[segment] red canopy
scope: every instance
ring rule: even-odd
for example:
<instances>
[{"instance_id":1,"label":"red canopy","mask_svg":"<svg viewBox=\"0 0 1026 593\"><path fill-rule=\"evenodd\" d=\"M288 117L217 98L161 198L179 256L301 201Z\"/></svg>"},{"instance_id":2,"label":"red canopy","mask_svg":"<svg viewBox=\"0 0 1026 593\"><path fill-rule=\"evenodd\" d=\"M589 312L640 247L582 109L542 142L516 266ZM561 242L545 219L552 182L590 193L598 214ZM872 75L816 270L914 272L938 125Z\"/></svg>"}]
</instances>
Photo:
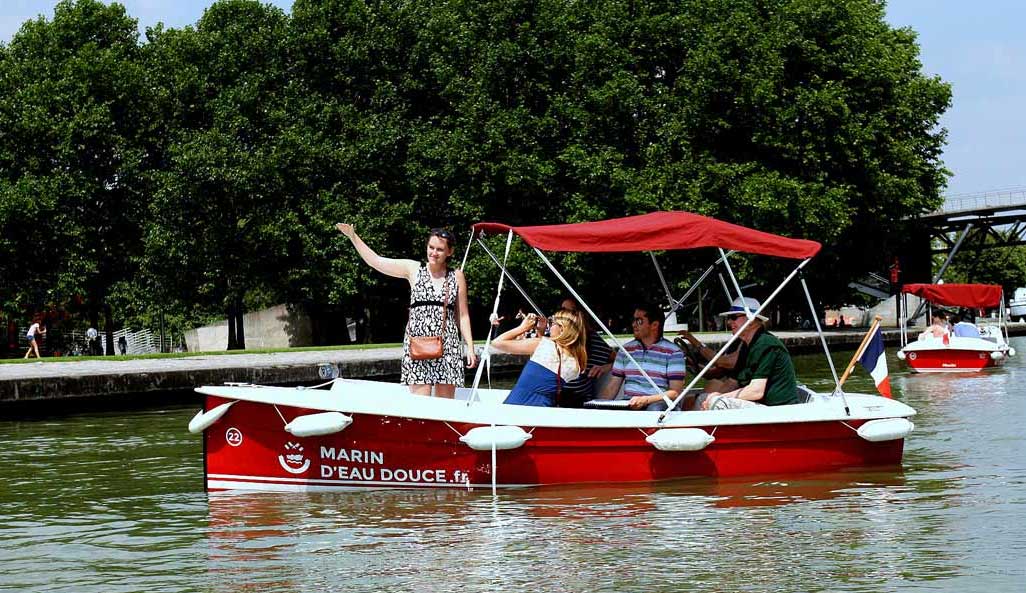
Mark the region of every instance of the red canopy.
<instances>
[{"instance_id":1,"label":"red canopy","mask_svg":"<svg viewBox=\"0 0 1026 593\"><path fill-rule=\"evenodd\" d=\"M528 244L541 250L576 252L630 252L687 249L714 247L750 253L796 259L810 258L820 251L821 245L814 241L788 238L686 212L656 212L648 214L593 222L553 225L514 227L499 223L479 223L474 225L475 231L502 233L512 230Z\"/></svg>"},{"instance_id":2,"label":"red canopy","mask_svg":"<svg viewBox=\"0 0 1026 593\"><path fill-rule=\"evenodd\" d=\"M1002 288L998 285L972 284L907 284L902 287L903 292L915 295L936 304L979 309L997 308L1001 306L1002 296Z\"/></svg>"}]
</instances>

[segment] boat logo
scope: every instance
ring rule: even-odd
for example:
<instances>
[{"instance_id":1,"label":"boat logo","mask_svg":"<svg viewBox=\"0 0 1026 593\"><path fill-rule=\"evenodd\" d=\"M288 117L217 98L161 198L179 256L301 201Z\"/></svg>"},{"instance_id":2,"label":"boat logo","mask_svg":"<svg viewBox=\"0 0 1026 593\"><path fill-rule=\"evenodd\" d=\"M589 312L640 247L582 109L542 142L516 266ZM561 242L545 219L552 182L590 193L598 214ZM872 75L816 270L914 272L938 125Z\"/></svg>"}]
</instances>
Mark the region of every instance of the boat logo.
<instances>
[{"instance_id":1,"label":"boat logo","mask_svg":"<svg viewBox=\"0 0 1026 593\"><path fill-rule=\"evenodd\" d=\"M283 469L288 472L294 474L300 474L306 471L310 467L311 461L305 458L303 451L303 447L299 443L287 442L285 446L285 455L278 455L278 460Z\"/></svg>"},{"instance_id":2,"label":"boat logo","mask_svg":"<svg viewBox=\"0 0 1026 593\"><path fill-rule=\"evenodd\" d=\"M234 427L230 427L225 434L225 438L228 445L235 447L241 446L243 440L243 436L240 430Z\"/></svg>"},{"instance_id":3,"label":"boat logo","mask_svg":"<svg viewBox=\"0 0 1026 593\"><path fill-rule=\"evenodd\" d=\"M908 358L911 360L915 360L917 357L917 353L913 352L912 352L908 354Z\"/></svg>"}]
</instances>

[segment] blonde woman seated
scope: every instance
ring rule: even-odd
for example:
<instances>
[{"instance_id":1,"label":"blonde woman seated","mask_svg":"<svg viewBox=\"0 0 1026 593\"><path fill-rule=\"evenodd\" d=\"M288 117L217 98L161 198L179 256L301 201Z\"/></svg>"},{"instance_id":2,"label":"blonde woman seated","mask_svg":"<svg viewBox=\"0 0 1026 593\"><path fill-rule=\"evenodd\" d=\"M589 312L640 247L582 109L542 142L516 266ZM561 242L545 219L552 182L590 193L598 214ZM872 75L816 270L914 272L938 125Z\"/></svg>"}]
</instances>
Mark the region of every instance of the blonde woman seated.
<instances>
[{"instance_id":1,"label":"blonde woman seated","mask_svg":"<svg viewBox=\"0 0 1026 593\"><path fill-rule=\"evenodd\" d=\"M530 359L522 371L515 385L504 403L508 404L550 407L558 405L559 396L567 381L577 378L587 362L586 339L583 320L579 312L560 310L550 319L550 337L520 338L524 334L537 327L538 317L533 314L527 316L519 326L500 335L492 342L492 346L499 351L512 354L530 355Z\"/></svg>"}]
</instances>

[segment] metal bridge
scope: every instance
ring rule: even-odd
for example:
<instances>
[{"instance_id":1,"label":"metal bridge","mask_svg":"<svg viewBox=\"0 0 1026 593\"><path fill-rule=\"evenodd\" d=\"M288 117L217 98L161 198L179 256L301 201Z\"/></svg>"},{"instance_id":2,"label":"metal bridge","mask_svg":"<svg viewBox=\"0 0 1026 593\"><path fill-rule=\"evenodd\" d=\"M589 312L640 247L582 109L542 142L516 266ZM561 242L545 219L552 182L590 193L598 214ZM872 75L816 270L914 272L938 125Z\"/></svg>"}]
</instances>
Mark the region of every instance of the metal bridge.
<instances>
[{"instance_id":1,"label":"metal bridge","mask_svg":"<svg viewBox=\"0 0 1026 593\"><path fill-rule=\"evenodd\" d=\"M1026 187L1014 187L987 192L949 196L941 208L927 215L909 219L916 227L901 258L903 271L902 282L939 282L956 254L961 251L973 251L1022 245L1026 245ZM866 278L850 284L852 288L878 298L889 296L890 285L884 278L871 274ZM935 254L948 254L940 268L934 269ZM921 314L918 309L913 318Z\"/></svg>"},{"instance_id":2,"label":"metal bridge","mask_svg":"<svg viewBox=\"0 0 1026 593\"><path fill-rule=\"evenodd\" d=\"M964 250L977 250L1026 244L1026 187L1006 190L974 194L964 194L947 198L942 208L918 220L931 231L931 239L936 239L939 244L931 249L934 254ZM993 242L986 241L989 236Z\"/></svg>"}]
</instances>

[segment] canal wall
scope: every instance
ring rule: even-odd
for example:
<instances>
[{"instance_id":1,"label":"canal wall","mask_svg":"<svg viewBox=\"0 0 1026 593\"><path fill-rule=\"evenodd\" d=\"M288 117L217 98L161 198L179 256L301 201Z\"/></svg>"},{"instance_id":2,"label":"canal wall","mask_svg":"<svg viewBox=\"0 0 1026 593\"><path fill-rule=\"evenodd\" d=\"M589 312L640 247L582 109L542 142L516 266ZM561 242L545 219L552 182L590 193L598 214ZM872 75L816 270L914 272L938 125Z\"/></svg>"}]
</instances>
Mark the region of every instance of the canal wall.
<instances>
[{"instance_id":1,"label":"canal wall","mask_svg":"<svg viewBox=\"0 0 1026 593\"><path fill-rule=\"evenodd\" d=\"M73 358L36 363L0 365L0 410L4 404L124 396L138 398L190 391L200 385L217 385L230 382L284 385L312 384L325 381L325 369L334 369L341 377L392 381L399 379L402 348L395 347L249 354L200 355L172 358L124 360L117 357L78 361ZM822 352L821 341L815 332L775 332L794 354ZM858 347L864 335L863 331L832 331L825 334L832 351L851 351ZM492 358L492 374L515 374L524 365L524 357L496 354ZM701 334L701 339L711 347L718 348L729 338L729 333ZM885 343L896 347L899 338L897 330L884 330ZM1009 328L1012 335L1026 335L1026 324L1014 324Z\"/></svg>"}]
</instances>

